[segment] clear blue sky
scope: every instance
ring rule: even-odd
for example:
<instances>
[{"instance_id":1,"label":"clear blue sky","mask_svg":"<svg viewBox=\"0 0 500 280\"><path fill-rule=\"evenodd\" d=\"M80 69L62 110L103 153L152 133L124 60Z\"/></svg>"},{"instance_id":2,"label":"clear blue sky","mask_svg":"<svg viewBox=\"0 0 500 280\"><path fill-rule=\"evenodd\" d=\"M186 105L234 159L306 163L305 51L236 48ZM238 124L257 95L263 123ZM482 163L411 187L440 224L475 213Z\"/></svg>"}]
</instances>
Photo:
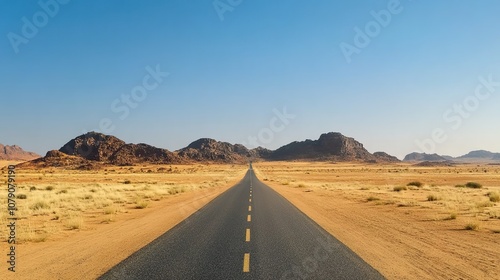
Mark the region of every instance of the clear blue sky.
<instances>
[{"instance_id":1,"label":"clear blue sky","mask_svg":"<svg viewBox=\"0 0 500 280\"><path fill-rule=\"evenodd\" d=\"M42 154L51 149L58 149L68 141L86 130L98 129L103 117L111 120L115 129L110 133L128 142L143 142L172 150L178 149L203 136L239 144L268 130L275 110L285 108L296 117L262 145L273 149L295 140L317 139L321 133L337 131L357 139L371 152L382 150L399 157L419 149L415 141L430 137L434 129L441 128L448 138L442 143L437 143L434 152L456 156L475 149L485 149L500 152L500 85L492 88L497 90L475 104L473 98L480 76L500 82L500 2L495 0L479 1L416 1L402 0L396 10L388 11L391 1L382 0L360 1L284 1L244 0L220 17L211 0L199 1L77 1L49 6L52 16L44 17L44 9L35 1L1 0L0 5L0 82L1 104L0 143L17 145ZM142 84L148 74L146 67L157 67L170 74L122 120L123 115L110 109L113 102ZM387 10L392 19L371 32L370 43L361 46L348 63L340 46L344 43L355 47L356 26L363 31L375 19L371 12ZM477 108L464 117L453 111L444 119L443 114L466 99ZM35 34L29 33L24 17L32 24L40 26ZM219 8L239 1L220 0ZM483 87L482 97L489 92Z\"/></svg>"}]
</instances>

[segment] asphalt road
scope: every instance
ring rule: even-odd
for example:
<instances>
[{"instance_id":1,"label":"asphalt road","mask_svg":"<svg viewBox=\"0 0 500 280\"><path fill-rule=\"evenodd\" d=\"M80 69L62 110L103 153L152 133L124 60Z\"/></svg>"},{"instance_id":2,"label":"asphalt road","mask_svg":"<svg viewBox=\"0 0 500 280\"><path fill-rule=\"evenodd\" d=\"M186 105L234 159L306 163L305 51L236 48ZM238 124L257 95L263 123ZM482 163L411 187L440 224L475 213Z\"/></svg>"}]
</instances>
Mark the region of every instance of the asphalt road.
<instances>
[{"instance_id":1,"label":"asphalt road","mask_svg":"<svg viewBox=\"0 0 500 280\"><path fill-rule=\"evenodd\" d=\"M379 273L348 248L324 230L276 192L258 180L251 167L242 181L222 194L190 217L123 261L99 278L104 279L267 279L385 279Z\"/></svg>"}]
</instances>

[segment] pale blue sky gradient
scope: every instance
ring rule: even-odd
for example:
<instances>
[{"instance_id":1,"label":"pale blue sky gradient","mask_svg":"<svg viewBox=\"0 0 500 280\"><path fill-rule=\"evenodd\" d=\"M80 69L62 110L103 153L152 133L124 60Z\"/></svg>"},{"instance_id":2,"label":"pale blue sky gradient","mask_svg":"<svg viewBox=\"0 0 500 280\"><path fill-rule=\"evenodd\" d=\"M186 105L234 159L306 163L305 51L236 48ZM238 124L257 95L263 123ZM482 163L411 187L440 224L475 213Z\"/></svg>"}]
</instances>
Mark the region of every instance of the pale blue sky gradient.
<instances>
[{"instance_id":1,"label":"pale blue sky gradient","mask_svg":"<svg viewBox=\"0 0 500 280\"><path fill-rule=\"evenodd\" d=\"M6 34L12 32L20 35L24 17L31 19L41 8L37 1L1 0L0 5L0 82L1 105L0 144L15 144L42 154L51 149L58 149L73 137L98 127L101 118L110 118L117 127L112 134L128 142L143 142L172 150L180 149L202 136L239 144L268 126L274 110L285 107L297 117L265 147L273 149L295 140L317 139L322 132L338 131L363 143L370 152L382 150L402 158L405 154L418 150L414 140L427 138L435 128L443 128L449 139L435 147L437 153L459 156L477 148L500 152L500 109L500 87L472 113L456 131L442 118L443 113L473 94L481 76L500 81L500 2L495 0L479 1L399 1L403 12L392 16L391 22L348 64L339 47L342 42L353 44L356 27L362 28L373 19L369 12L386 9L388 1L283 1L245 0L220 20L211 1L69 1L28 43L19 45L19 53L15 53ZM142 83L146 66L156 66L171 74L123 121L111 109L112 102Z\"/></svg>"}]
</instances>

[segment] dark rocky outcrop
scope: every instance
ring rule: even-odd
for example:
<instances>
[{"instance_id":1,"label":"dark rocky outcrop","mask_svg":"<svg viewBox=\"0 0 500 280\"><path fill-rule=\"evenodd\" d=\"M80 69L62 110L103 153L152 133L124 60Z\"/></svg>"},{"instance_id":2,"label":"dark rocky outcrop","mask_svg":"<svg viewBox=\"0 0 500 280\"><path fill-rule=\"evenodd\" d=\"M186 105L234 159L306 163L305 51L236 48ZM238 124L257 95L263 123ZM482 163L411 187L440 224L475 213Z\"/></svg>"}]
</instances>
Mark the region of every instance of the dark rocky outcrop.
<instances>
[{"instance_id":1,"label":"dark rocky outcrop","mask_svg":"<svg viewBox=\"0 0 500 280\"><path fill-rule=\"evenodd\" d=\"M178 155L182 158L187 160L202 161L206 161L226 163L247 162L249 157L251 156L250 151L242 145L238 144L234 145L226 142L220 142L213 139L203 138L193 142L185 148L177 151Z\"/></svg>"}]
</instances>

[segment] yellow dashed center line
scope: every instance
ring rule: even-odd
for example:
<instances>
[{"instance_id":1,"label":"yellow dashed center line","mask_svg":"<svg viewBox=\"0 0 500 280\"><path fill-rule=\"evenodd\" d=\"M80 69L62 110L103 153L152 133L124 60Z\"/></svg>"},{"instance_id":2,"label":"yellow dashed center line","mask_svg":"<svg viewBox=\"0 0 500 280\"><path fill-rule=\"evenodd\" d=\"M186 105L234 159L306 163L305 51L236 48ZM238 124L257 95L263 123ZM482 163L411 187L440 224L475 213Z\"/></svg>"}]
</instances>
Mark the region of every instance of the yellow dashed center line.
<instances>
[{"instance_id":1,"label":"yellow dashed center line","mask_svg":"<svg viewBox=\"0 0 500 280\"><path fill-rule=\"evenodd\" d=\"M246 239L245 237L246 242L250 242L250 229L246 229Z\"/></svg>"},{"instance_id":2,"label":"yellow dashed center line","mask_svg":"<svg viewBox=\"0 0 500 280\"><path fill-rule=\"evenodd\" d=\"M248 215L247 218L247 222L251 222L251 215Z\"/></svg>"},{"instance_id":3,"label":"yellow dashed center line","mask_svg":"<svg viewBox=\"0 0 500 280\"><path fill-rule=\"evenodd\" d=\"M250 197L249 202L252 202L252 199Z\"/></svg>"},{"instance_id":4,"label":"yellow dashed center line","mask_svg":"<svg viewBox=\"0 0 500 280\"><path fill-rule=\"evenodd\" d=\"M245 253L244 256L243 268L243 272L249 272L250 270L250 255L249 253Z\"/></svg>"},{"instance_id":5,"label":"yellow dashed center line","mask_svg":"<svg viewBox=\"0 0 500 280\"><path fill-rule=\"evenodd\" d=\"M252 207L250 206L249 205L249 210L247 211L251 212L252 211Z\"/></svg>"}]
</instances>

